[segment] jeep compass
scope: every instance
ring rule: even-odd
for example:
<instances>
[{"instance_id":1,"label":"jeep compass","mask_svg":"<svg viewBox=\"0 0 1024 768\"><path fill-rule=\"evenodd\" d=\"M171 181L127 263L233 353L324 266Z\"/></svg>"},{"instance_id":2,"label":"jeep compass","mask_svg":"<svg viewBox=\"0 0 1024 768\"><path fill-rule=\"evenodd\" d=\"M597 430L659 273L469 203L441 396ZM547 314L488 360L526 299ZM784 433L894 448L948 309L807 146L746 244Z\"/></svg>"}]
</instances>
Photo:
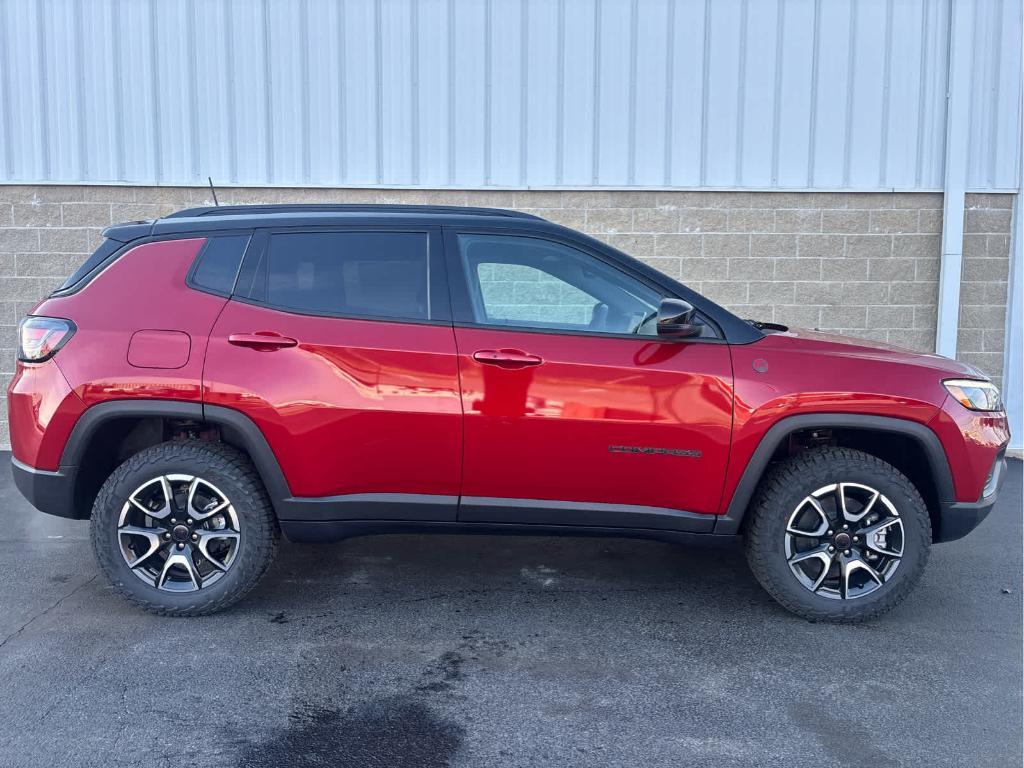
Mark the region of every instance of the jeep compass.
<instances>
[{"instance_id":1,"label":"jeep compass","mask_svg":"<svg viewBox=\"0 0 1024 768\"><path fill-rule=\"evenodd\" d=\"M933 543L957 540L978 525L997 499L1009 434L999 392L977 369L952 360L871 342L740 319L694 291L604 243L528 214L489 209L412 206L281 206L197 207L158 220L111 226L97 252L21 321L17 372L7 392L15 477L20 491L42 512L88 520L99 566L120 592L140 607L165 615L202 615L224 608L252 589L271 563L281 533L294 541L324 541L387 532L630 536L684 543L742 541L755 577L780 604L807 619L849 622L874 617L898 603L918 583Z\"/></svg>"}]
</instances>

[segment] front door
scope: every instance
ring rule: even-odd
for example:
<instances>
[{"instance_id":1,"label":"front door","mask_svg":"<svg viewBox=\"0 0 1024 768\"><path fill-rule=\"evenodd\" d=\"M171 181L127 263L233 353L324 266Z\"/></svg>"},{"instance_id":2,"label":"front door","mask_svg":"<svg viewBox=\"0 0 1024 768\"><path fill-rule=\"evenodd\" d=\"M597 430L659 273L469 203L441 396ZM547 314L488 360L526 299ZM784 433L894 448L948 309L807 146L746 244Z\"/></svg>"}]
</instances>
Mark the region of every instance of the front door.
<instances>
[{"instance_id":1,"label":"front door","mask_svg":"<svg viewBox=\"0 0 1024 768\"><path fill-rule=\"evenodd\" d=\"M729 347L708 323L701 338L665 341L656 335L655 316L663 291L578 244L524 235L463 231L448 237L456 316L456 333L465 424L461 521L645 527L709 531L721 496L731 432L732 380Z\"/></svg>"}]
</instances>

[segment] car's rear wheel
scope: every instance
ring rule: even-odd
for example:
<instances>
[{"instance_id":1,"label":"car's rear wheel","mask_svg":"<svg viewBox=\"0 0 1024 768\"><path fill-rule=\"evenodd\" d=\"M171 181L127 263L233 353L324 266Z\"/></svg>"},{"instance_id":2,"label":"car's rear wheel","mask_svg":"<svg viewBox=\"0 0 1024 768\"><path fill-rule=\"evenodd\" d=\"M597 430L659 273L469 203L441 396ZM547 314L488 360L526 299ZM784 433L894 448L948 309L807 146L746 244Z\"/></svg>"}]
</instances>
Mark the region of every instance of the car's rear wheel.
<instances>
[{"instance_id":1,"label":"car's rear wheel","mask_svg":"<svg viewBox=\"0 0 1024 768\"><path fill-rule=\"evenodd\" d=\"M898 604L917 583L926 564L931 542L931 527L927 508L914 485L895 467L870 454L844 448L829 448L805 452L774 467L763 481L746 530L746 556L755 575L764 588L786 608L810 620L856 622L876 617Z\"/></svg>"},{"instance_id":2,"label":"car's rear wheel","mask_svg":"<svg viewBox=\"0 0 1024 768\"><path fill-rule=\"evenodd\" d=\"M150 612L166 615L205 615L229 606L252 589L273 560L279 536L277 522L265 491L249 460L237 450L220 443L186 441L158 444L133 456L115 470L98 493L92 512L92 542L100 565L115 586L131 601Z\"/></svg>"}]
</instances>

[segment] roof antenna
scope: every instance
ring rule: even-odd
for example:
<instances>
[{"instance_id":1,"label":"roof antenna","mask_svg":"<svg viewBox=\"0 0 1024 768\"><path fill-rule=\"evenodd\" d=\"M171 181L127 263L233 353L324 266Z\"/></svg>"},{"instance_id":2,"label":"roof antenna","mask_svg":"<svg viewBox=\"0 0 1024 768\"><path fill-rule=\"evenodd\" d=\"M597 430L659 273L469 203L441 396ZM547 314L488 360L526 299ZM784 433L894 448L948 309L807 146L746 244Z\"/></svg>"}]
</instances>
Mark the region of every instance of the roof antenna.
<instances>
[{"instance_id":1,"label":"roof antenna","mask_svg":"<svg viewBox=\"0 0 1024 768\"><path fill-rule=\"evenodd\" d=\"M212 177L208 176L209 187L214 200L215 206L219 207L219 203L217 197L213 182L212 181Z\"/></svg>"}]
</instances>

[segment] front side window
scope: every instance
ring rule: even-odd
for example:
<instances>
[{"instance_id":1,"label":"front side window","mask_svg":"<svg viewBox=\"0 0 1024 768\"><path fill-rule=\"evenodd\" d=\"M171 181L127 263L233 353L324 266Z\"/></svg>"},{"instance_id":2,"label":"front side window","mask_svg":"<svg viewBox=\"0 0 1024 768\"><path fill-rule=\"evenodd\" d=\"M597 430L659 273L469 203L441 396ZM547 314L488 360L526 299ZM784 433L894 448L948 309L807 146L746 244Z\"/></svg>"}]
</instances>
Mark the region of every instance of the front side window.
<instances>
[{"instance_id":1,"label":"front side window","mask_svg":"<svg viewBox=\"0 0 1024 768\"><path fill-rule=\"evenodd\" d=\"M535 237L482 234L460 234L458 238L460 254L467 279L475 323L489 325L616 334L656 335L656 317L661 295L654 289L589 254L563 244Z\"/></svg>"},{"instance_id":2,"label":"front side window","mask_svg":"<svg viewBox=\"0 0 1024 768\"><path fill-rule=\"evenodd\" d=\"M394 232L303 232L299 233L276 233L269 236L267 249L258 268L250 297L280 308L325 315L379 317L393 319L426 320L431 318L428 234L424 233Z\"/></svg>"}]
</instances>

